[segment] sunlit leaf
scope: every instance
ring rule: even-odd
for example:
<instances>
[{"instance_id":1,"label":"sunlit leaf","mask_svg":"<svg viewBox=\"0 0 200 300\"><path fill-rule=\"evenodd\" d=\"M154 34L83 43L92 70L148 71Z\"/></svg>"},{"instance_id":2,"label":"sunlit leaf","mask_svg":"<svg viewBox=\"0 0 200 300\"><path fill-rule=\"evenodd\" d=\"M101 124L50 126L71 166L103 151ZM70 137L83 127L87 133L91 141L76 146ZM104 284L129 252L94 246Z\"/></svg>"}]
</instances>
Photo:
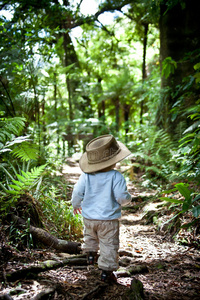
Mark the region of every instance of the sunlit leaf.
<instances>
[{"instance_id":1,"label":"sunlit leaf","mask_svg":"<svg viewBox=\"0 0 200 300\"><path fill-rule=\"evenodd\" d=\"M192 210L194 217L196 217L197 218L200 214L200 205L197 206L192 208Z\"/></svg>"},{"instance_id":2,"label":"sunlit leaf","mask_svg":"<svg viewBox=\"0 0 200 300\"><path fill-rule=\"evenodd\" d=\"M183 183L179 183L175 185L180 193L184 196L186 200L189 200L190 197L192 192L186 187L189 186Z\"/></svg>"},{"instance_id":3,"label":"sunlit leaf","mask_svg":"<svg viewBox=\"0 0 200 300\"><path fill-rule=\"evenodd\" d=\"M182 204L185 202L181 200L180 200L167 197L160 197L159 199L169 202L178 204Z\"/></svg>"}]
</instances>

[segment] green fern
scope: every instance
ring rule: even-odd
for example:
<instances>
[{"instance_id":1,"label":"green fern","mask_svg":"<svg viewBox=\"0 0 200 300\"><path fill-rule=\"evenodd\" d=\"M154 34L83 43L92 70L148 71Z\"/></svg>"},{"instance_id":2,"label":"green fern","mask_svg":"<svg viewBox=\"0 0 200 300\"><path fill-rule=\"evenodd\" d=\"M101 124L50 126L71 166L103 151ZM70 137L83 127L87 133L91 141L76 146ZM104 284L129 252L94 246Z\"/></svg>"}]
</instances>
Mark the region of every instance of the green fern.
<instances>
[{"instance_id":1,"label":"green fern","mask_svg":"<svg viewBox=\"0 0 200 300\"><path fill-rule=\"evenodd\" d=\"M16 180L12 179L13 184L8 184L9 189L6 190L7 193L15 195L19 195L25 193L26 191L30 192L30 191L38 182L39 179L40 181L40 177L46 166L47 165L41 165L43 166L35 167L29 171L26 172L22 171L21 170L22 175L18 174L16 174L18 180Z\"/></svg>"},{"instance_id":2,"label":"green fern","mask_svg":"<svg viewBox=\"0 0 200 300\"><path fill-rule=\"evenodd\" d=\"M38 148L35 144L31 144L30 141L31 141L30 136L18 136L21 132L23 129L25 125L25 118L15 117L16 118L5 119L1 119L0 122L0 127L1 131L0 134L0 154L4 154L5 152L9 152L15 157L19 158L23 161L36 160L38 156Z\"/></svg>"},{"instance_id":3,"label":"green fern","mask_svg":"<svg viewBox=\"0 0 200 300\"><path fill-rule=\"evenodd\" d=\"M24 142L22 143L12 150L11 155L12 153L15 157L19 158L23 161L27 161L32 160L30 159L36 160L38 156L38 149L37 145L28 143L29 142Z\"/></svg>"},{"instance_id":4,"label":"green fern","mask_svg":"<svg viewBox=\"0 0 200 300\"><path fill-rule=\"evenodd\" d=\"M189 109L190 115L188 116L191 120L192 124L183 132L183 136L179 141L179 149L177 152L176 157L179 161L180 165L179 173L178 171L179 178L184 178L185 180L186 176L189 180L194 180L198 182L200 181L200 106L199 104L200 100L198 100L197 103L198 105L194 106Z\"/></svg>"},{"instance_id":5,"label":"green fern","mask_svg":"<svg viewBox=\"0 0 200 300\"><path fill-rule=\"evenodd\" d=\"M144 169L146 174L151 177L151 173L161 178L166 179L170 173L172 162L171 160L172 156L172 152L174 148L174 144L171 140L169 135L163 130L159 130L154 126L148 127L144 125L141 125L140 129L135 131L135 135L137 136L135 144L137 146L134 152L133 150L132 152L135 157L137 162L141 164L142 169Z\"/></svg>"},{"instance_id":6,"label":"green fern","mask_svg":"<svg viewBox=\"0 0 200 300\"><path fill-rule=\"evenodd\" d=\"M12 118L7 118L9 119L3 118L0 119L0 126L1 130L0 137L0 143L4 143L3 144L8 140L12 140L13 136L13 135L17 136L21 133L25 126L25 123L26 119L21 117L16 117Z\"/></svg>"}]
</instances>

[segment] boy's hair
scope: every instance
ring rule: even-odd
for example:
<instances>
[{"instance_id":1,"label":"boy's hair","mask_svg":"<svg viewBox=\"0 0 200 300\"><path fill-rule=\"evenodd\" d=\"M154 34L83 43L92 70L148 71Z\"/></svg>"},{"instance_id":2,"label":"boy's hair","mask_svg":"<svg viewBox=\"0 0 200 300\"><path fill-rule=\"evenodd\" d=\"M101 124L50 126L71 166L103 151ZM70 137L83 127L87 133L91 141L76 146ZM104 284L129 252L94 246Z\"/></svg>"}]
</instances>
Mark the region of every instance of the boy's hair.
<instances>
[{"instance_id":1,"label":"boy's hair","mask_svg":"<svg viewBox=\"0 0 200 300\"><path fill-rule=\"evenodd\" d=\"M99 171L97 172L106 172L111 170L115 168L116 164L114 164L106 168Z\"/></svg>"}]
</instances>

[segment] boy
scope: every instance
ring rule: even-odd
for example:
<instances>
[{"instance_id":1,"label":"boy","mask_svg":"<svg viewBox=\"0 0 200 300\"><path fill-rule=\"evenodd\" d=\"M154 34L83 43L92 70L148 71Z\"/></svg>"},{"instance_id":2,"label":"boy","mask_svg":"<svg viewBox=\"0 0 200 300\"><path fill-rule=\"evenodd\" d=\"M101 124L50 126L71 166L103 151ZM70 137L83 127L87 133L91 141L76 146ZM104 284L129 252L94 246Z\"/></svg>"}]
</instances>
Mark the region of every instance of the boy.
<instances>
[{"instance_id":1,"label":"boy","mask_svg":"<svg viewBox=\"0 0 200 300\"><path fill-rule=\"evenodd\" d=\"M82 213L84 224L84 242L82 246L83 252L87 254L89 264L93 264L100 246L100 255L98 259L98 267L102 270L101 281L112 281L115 277L113 272L118 269L119 230L119 219L121 216L121 206L128 204L131 200L131 195L128 193L125 180L122 174L114 169L116 163L128 156L131 152L121 142L117 142L112 135L103 135L91 140L86 147L86 152L80 157L79 166L83 172L74 187L71 201L75 214Z\"/></svg>"}]
</instances>

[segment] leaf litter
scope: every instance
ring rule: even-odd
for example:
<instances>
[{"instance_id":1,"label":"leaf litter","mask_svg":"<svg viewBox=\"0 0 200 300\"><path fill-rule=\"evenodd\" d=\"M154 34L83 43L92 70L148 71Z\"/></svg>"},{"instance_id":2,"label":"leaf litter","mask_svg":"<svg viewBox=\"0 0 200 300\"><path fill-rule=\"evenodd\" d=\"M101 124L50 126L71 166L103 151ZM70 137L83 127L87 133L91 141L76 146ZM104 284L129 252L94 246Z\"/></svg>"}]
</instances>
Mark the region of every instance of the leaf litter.
<instances>
[{"instance_id":1,"label":"leaf litter","mask_svg":"<svg viewBox=\"0 0 200 300\"><path fill-rule=\"evenodd\" d=\"M126 292L130 289L132 279L135 278L142 282L144 289L144 299L155 300L159 299L168 300L195 300L200 299L200 259L199 250L193 246L187 246L181 245L171 238L171 234L163 230L158 230L158 226L148 220L147 215L149 210L154 208L145 209L147 202L143 200L145 198L150 199L155 196L155 191L144 190L139 187L129 183L129 190L134 197L132 202L127 208L122 211L122 217L120 221L120 242L118 279L116 284L108 285L100 281L100 271L97 266L89 266L85 265L77 266L64 266L57 269L43 272L31 279L20 279L14 282L6 283L2 281L0 285L0 299L5 299L3 295L8 295L9 299L17 300L26 299L72 299L76 300L91 299L134 299L127 296ZM41 261L49 259L60 259L68 254L57 253L53 250L33 250L14 255L7 265L5 271L7 273L24 267L24 264L36 264ZM64 172L68 180L72 179L72 185L78 178L79 174L71 168L70 172ZM163 219L167 216L163 214Z\"/></svg>"}]
</instances>

